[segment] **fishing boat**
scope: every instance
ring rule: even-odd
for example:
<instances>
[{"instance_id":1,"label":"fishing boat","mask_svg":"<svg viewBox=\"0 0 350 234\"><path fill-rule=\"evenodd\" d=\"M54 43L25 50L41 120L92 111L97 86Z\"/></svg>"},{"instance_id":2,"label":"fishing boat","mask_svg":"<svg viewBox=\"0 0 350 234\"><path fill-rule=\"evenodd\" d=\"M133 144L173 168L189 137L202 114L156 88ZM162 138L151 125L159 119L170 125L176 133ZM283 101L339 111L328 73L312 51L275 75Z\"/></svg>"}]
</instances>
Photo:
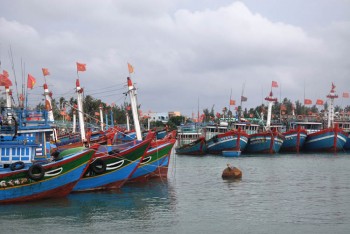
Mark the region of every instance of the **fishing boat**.
<instances>
[{"instance_id":1,"label":"fishing boat","mask_svg":"<svg viewBox=\"0 0 350 234\"><path fill-rule=\"evenodd\" d=\"M115 145L100 145L96 150L96 152L91 162L87 171L73 189L73 192L78 192L98 190L118 189L122 187L136 170L143 159L145 154L151 143L151 139L142 141L132 142Z\"/></svg>"},{"instance_id":2,"label":"fishing boat","mask_svg":"<svg viewBox=\"0 0 350 234\"><path fill-rule=\"evenodd\" d=\"M7 108L2 116L11 116L11 119L6 119L2 124L0 131L1 136L0 145L0 203L12 203L59 197L63 197L69 194L86 170L95 151L85 148L76 148L60 152L52 152L56 149L50 145L50 137L54 136L52 122L48 120L48 113L43 111L14 110L11 108Z\"/></svg>"},{"instance_id":3,"label":"fishing boat","mask_svg":"<svg viewBox=\"0 0 350 234\"><path fill-rule=\"evenodd\" d=\"M134 173L133 173L128 182L145 182L150 178L155 176L159 167L165 166L164 163L170 155L173 148L176 142L176 131L172 131L165 136L162 140L157 140L156 136L153 139L150 146L147 151L146 154L138 167Z\"/></svg>"},{"instance_id":4,"label":"fishing boat","mask_svg":"<svg viewBox=\"0 0 350 234\"><path fill-rule=\"evenodd\" d=\"M206 142L203 130L203 128L193 124L188 124L190 125L183 125L178 127L177 134L177 145L175 149L176 154L181 155L204 155L206 152Z\"/></svg>"},{"instance_id":5,"label":"fishing boat","mask_svg":"<svg viewBox=\"0 0 350 234\"><path fill-rule=\"evenodd\" d=\"M308 134L304 146L303 150L310 152L338 152L343 151L343 148L346 142L348 137L348 133L347 133L334 122L334 99L338 98L338 96L335 92L335 86L332 82L332 87L330 92L327 96L330 102L328 114L327 119L328 120L327 127L312 132L308 132ZM322 127L322 122L321 125Z\"/></svg>"},{"instance_id":6,"label":"fishing boat","mask_svg":"<svg viewBox=\"0 0 350 234\"><path fill-rule=\"evenodd\" d=\"M243 151L246 147L247 143L248 143L249 135L243 131L239 130L230 130L226 132L218 134L207 140L207 152L211 154L222 154L222 151L233 150L239 151Z\"/></svg>"},{"instance_id":7,"label":"fishing boat","mask_svg":"<svg viewBox=\"0 0 350 234\"><path fill-rule=\"evenodd\" d=\"M280 132L275 129L271 129L271 118L272 104L277 101L277 99L273 97L273 94L271 89L269 96L264 99L268 102L268 109L266 125L262 131L260 132L254 133L249 135L249 142L244 152L245 153L262 153L271 154L278 153L283 143L285 138Z\"/></svg>"},{"instance_id":8,"label":"fishing boat","mask_svg":"<svg viewBox=\"0 0 350 234\"><path fill-rule=\"evenodd\" d=\"M339 118L335 119L334 123L346 133L348 134L348 136L346 142L343 147L344 150L346 151L350 151L350 113L345 114L343 113L339 114L338 113L338 117Z\"/></svg>"},{"instance_id":9,"label":"fishing boat","mask_svg":"<svg viewBox=\"0 0 350 234\"><path fill-rule=\"evenodd\" d=\"M225 157L236 157L241 155L241 151L237 150L224 150L226 151L222 151L222 155Z\"/></svg>"},{"instance_id":10,"label":"fishing boat","mask_svg":"<svg viewBox=\"0 0 350 234\"><path fill-rule=\"evenodd\" d=\"M130 141L125 143L109 145L100 145L97 149L88 171L77 184L73 189L73 192L96 190L118 189L122 187L137 169L146 154L146 152L149 147L152 140L150 136L147 140L142 140L137 110L137 106L135 89L130 78L128 78L128 93L130 97L133 114L133 117L137 139L133 141ZM78 107L79 105L79 97L78 99Z\"/></svg>"},{"instance_id":11,"label":"fishing boat","mask_svg":"<svg viewBox=\"0 0 350 234\"><path fill-rule=\"evenodd\" d=\"M292 122L288 131L282 133L285 139L284 140L281 147L280 152L292 152L299 153L302 149L304 145L307 135L307 131L299 125L296 124Z\"/></svg>"}]
</instances>

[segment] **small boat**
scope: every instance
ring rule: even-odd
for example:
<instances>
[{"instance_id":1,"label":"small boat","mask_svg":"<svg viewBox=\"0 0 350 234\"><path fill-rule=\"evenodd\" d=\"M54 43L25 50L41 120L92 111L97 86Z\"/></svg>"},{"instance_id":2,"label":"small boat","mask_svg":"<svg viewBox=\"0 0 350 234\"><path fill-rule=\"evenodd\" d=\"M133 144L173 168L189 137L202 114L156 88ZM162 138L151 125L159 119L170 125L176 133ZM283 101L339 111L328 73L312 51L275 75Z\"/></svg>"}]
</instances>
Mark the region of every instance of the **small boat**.
<instances>
[{"instance_id":1,"label":"small boat","mask_svg":"<svg viewBox=\"0 0 350 234\"><path fill-rule=\"evenodd\" d=\"M222 156L227 157L236 157L241 155L241 151L235 150L226 150L222 151Z\"/></svg>"}]
</instances>

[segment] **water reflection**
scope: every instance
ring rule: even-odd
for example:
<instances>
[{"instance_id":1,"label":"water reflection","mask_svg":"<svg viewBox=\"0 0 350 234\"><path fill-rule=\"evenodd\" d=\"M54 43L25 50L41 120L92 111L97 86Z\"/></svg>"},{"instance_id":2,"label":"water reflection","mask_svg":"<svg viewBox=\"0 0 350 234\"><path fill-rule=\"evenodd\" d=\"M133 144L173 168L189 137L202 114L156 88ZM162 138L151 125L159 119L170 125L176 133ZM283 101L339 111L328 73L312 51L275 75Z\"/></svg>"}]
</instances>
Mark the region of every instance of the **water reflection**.
<instances>
[{"instance_id":1,"label":"water reflection","mask_svg":"<svg viewBox=\"0 0 350 234\"><path fill-rule=\"evenodd\" d=\"M49 226L54 226L56 231L63 229L69 225L71 229L75 227L82 227L87 230L105 229L112 230L117 227L132 230L139 230L152 228L157 220L163 215L175 215L176 194L171 184L166 181L151 181L144 184L136 184L125 186L121 190L105 192L95 192L70 194L67 198L46 200L28 203L7 205L1 207L0 212L0 220L9 224L17 224L22 223L22 227L18 225L12 227L12 232L21 232L26 225L40 222L43 227L46 223ZM167 224L172 226L173 219L165 218L171 222ZM33 229L32 226L29 230Z\"/></svg>"}]
</instances>

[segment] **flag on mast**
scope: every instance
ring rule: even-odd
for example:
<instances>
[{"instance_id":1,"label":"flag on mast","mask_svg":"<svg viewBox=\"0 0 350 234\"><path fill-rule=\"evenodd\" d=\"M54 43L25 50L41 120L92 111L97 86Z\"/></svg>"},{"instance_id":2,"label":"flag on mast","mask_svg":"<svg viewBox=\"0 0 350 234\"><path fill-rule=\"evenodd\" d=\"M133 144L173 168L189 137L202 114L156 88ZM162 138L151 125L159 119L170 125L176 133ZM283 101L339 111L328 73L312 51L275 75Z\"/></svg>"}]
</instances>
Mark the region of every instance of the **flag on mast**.
<instances>
[{"instance_id":1,"label":"flag on mast","mask_svg":"<svg viewBox=\"0 0 350 234\"><path fill-rule=\"evenodd\" d=\"M324 105L324 101L320 99L317 99L316 101L316 105Z\"/></svg>"},{"instance_id":2,"label":"flag on mast","mask_svg":"<svg viewBox=\"0 0 350 234\"><path fill-rule=\"evenodd\" d=\"M51 74L50 73L48 69L49 68L42 68L43 76L47 76Z\"/></svg>"},{"instance_id":3,"label":"flag on mast","mask_svg":"<svg viewBox=\"0 0 350 234\"><path fill-rule=\"evenodd\" d=\"M28 74L27 84L27 88L32 89L33 89L36 82L36 80L32 75Z\"/></svg>"},{"instance_id":4,"label":"flag on mast","mask_svg":"<svg viewBox=\"0 0 350 234\"><path fill-rule=\"evenodd\" d=\"M86 64L78 63L77 61L76 65L77 63L77 72L82 71L80 72L86 71Z\"/></svg>"},{"instance_id":5,"label":"flag on mast","mask_svg":"<svg viewBox=\"0 0 350 234\"><path fill-rule=\"evenodd\" d=\"M133 66L129 63L128 64L128 68L129 74L133 73L134 71L134 70Z\"/></svg>"},{"instance_id":6,"label":"flag on mast","mask_svg":"<svg viewBox=\"0 0 350 234\"><path fill-rule=\"evenodd\" d=\"M278 83L276 81L272 81L272 87L277 88L278 87Z\"/></svg>"},{"instance_id":7,"label":"flag on mast","mask_svg":"<svg viewBox=\"0 0 350 234\"><path fill-rule=\"evenodd\" d=\"M304 105L311 105L312 104L312 100L310 99L304 99Z\"/></svg>"}]
</instances>

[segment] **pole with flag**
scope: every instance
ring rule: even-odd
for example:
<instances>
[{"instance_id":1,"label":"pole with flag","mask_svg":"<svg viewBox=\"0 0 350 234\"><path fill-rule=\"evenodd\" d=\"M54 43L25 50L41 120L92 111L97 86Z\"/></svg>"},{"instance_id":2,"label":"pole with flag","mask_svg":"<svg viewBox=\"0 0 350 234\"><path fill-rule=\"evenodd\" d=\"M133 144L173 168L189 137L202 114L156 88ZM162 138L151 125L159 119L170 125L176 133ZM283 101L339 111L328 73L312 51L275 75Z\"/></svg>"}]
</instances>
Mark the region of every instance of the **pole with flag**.
<instances>
[{"instance_id":1,"label":"pole with flag","mask_svg":"<svg viewBox=\"0 0 350 234\"><path fill-rule=\"evenodd\" d=\"M127 63L128 67L129 75L129 77L131 77L131 73L134 73L134 69L132 65L129 63Z\"/></svg>"},{"instance_id":2,"label":"pole with flag","mask_svg":"<svg viewBox=\"0 0 350 234\"><path fill-rule=\"evenodd\" d=\"M81 139L83 143L87 141L86 136L84 123L83 108L83 88L81 88L79 78L79 72L83 72L86 71L86 64L76 62L77 68L77 76L76 85L77 101L78 111L79 125L80 129Z\"/></svg>"}]
</instances>

